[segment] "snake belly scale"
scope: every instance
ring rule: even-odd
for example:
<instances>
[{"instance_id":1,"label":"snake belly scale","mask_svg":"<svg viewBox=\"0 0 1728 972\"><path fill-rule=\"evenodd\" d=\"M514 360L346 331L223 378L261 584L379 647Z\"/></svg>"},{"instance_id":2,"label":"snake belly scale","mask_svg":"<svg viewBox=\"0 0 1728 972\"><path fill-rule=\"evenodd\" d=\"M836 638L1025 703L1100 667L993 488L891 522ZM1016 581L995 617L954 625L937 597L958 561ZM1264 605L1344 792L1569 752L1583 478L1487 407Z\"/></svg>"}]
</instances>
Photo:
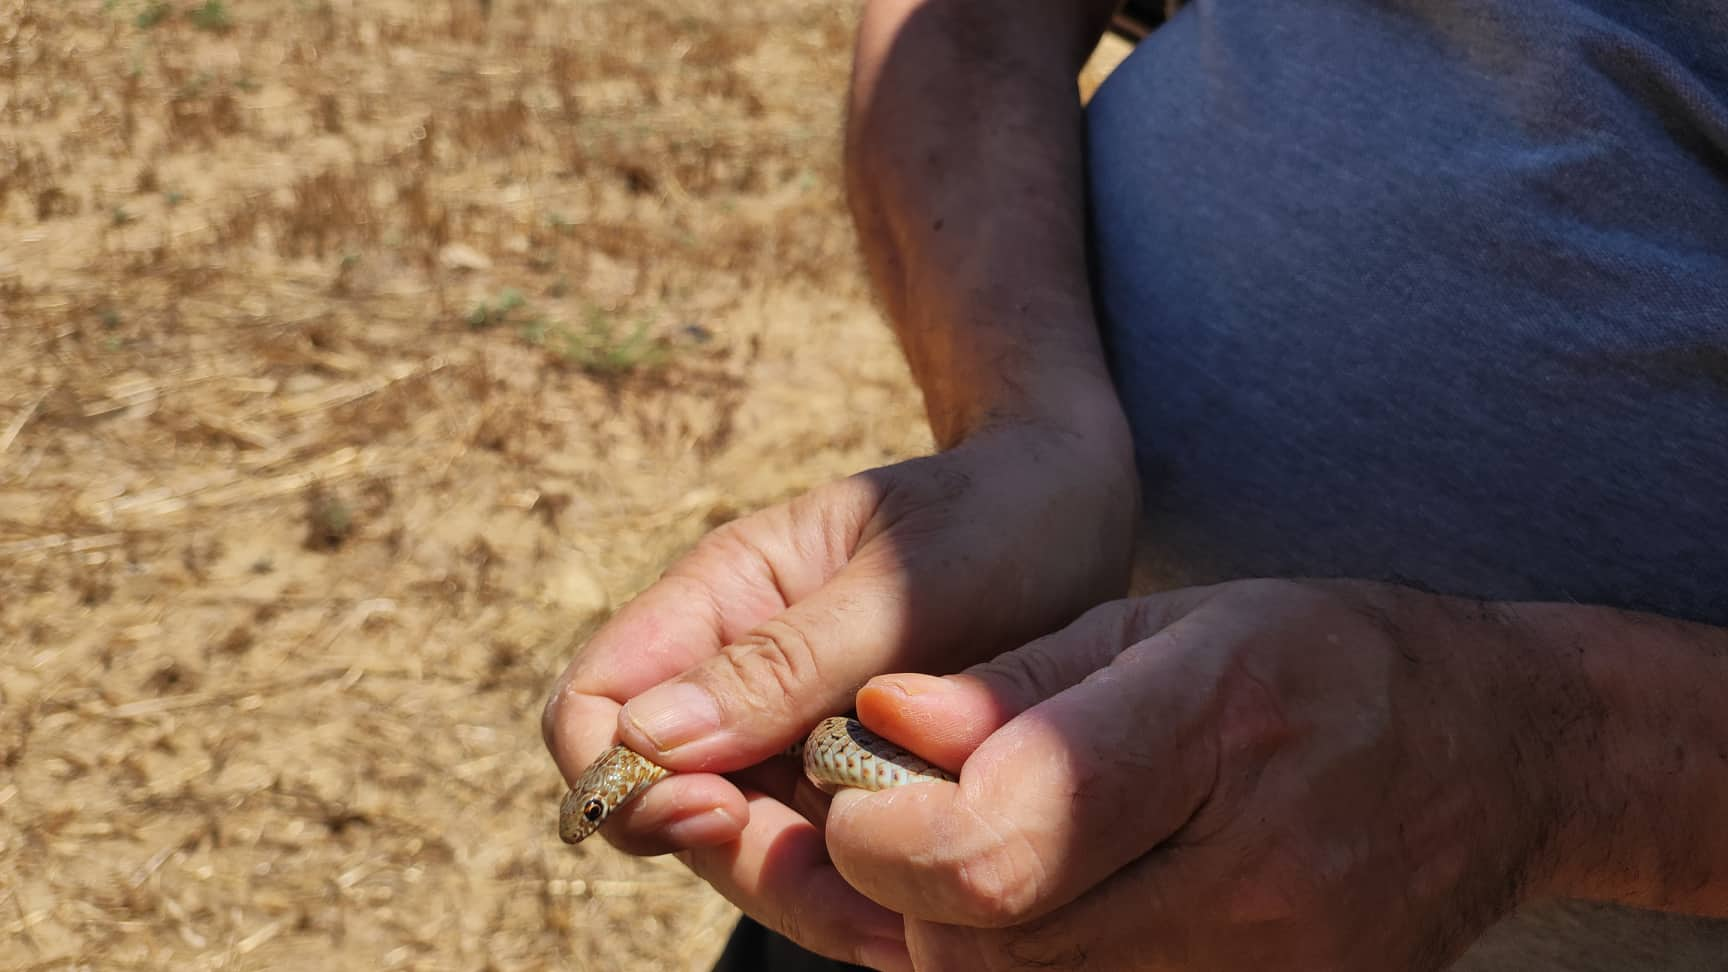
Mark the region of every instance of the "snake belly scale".
<instances>
[{"instance_id":1,"label":"snake belly scale","mask_svg":"<svg viewBox=\"0 0 1728 972\"><path fill-rule=\"evenodd\" d=\"M857 720L838 715L822 721L792 753L801 752L805 774L821 791L831 794L842 787L875 790L934 780L952 781L954 776L868 731ZM582 773L563 800L559 818L559 836L565 843L576 844L595 832L609 816L673 772L627 748L616 745L604 753Z\"/></svg>"}]
</instances>

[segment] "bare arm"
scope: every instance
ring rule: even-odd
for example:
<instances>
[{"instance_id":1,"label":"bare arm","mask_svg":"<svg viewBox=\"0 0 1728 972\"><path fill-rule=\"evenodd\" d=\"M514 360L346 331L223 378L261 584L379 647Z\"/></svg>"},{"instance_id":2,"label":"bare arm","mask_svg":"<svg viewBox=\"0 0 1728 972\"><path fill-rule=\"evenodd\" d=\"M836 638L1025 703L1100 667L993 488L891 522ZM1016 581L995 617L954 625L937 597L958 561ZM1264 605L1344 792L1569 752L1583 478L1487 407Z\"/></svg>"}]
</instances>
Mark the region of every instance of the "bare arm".
<instances>
[{"instance_id":1,"label":"bare arm","mask_svg":"<svg viewBox=\"0 0 1728 972\"><path fill-rule=\"evenodd\" d=\"M1560 816L1565 821L1556 841L1552 893L1660 910L1728 918L1728 830L1722 824L1728 803L1728 630L1628 612L1568 605L1526 607L1519 615L1552 649L1551 657L1576 662L1580 676L1557 747L1570 771Z\"/></svg>"},{"instance_id":2,"label":"bare arm","mask_svg":"<svg viewBox=\"0 0 1728 972\"><path fill-rule=\"evenodd\" d=\"M909 948L924 968L1002 968L1071 963L1225 972L1253 968L1438 970L1457 958L1482 931L1521 904L1558 896L1717 917L1728 916L1728 630L1578 604L1483 603L1364 582L1248 580L1108 603L1059 632L947 679L903 674L873 680L856 697L865 723L944 766L963 766L959 783L921 786L896 795L841 793L827 816L827 846L838 871L873 900L906 916ZM1531 946L1566 948L1562 935Z\"/></svg>"},{"instance_id":3,"label":"bare arm","mask_svg":"<svg viewBox=\"0 0 1728 972\"><path fill-rule=\"evenodd\" d=\"M1114 0L870 0L860 24L847 141L847 169L851 203L872 277L924 394L933 429L944 447L999 419L1036 419L1091 432L1125 451L1125 426L1113 397L1096 330L1085 259L1081 108L1074 78L1108 23Z\"/></svg>"},{"instance_id":4,"label":"bare arm","mask_svg":"<svg viewBox=\"0 0 1728 972\"><path fill-rule=\"evenodd\" d=\"M1054 629L1124 590L1139 493L1125 419L1105 369L1090 300L1085 255L1081 125L1075 75L1109 13L1103 2L869 0L860 39L849 143L850 189L869 264L925 394L942 453L863 472L720 527L593 635L556 686L543 720L548 746L569 781L616 741L678 772L608 819L604 836L634 853L680 852L687 865L751 915L821 953L886 968L909 968L902 920L845 885L829 861L821 831L793 807L806 803L799 782L768 761L822 717L851 707L857 686L883 671L955 671Z\"/></svg>"}]
</instances>

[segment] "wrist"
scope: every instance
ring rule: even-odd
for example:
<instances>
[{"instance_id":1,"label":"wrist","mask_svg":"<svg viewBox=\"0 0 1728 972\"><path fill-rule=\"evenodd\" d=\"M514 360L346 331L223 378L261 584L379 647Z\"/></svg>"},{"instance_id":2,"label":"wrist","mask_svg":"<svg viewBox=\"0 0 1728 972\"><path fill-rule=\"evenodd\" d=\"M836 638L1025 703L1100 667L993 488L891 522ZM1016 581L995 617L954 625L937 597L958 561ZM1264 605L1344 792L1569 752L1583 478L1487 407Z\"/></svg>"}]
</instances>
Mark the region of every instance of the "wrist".
<instances>
[{"instance_id":1,"label":"wrist","mask_svg":"<svg viewBox=\"0 0 1728 972\"><path fill-rule=\"evenodd\" d=\"M1132 451L1127 420L1106 366L1091 323L1080 329L1048 331L1034 339L1024 333L976 334L973 345L937 364L925 360L926 367L915 367L932 431L940 448L947 449L985 432L1008 426L1032 426L1086 436L1123 453ZM996 347L975 346L982 342Z\"/></svg>"},{"instance_id":2,"label":"wrist","mask_svg":"<svg viewBox=\"0 0 1728 972\"><path fill-rule=\"evenodd\" d=\"M1545 649L1543 659L1560 677L1536 714L1554 774L1552 841L1531 890L1549 895L1711 915L1728 915L1728 833L1720 824L1728 798L1728 631L1608 608L1539 604L1520 606L1516 615Z\"/></svg>"},{"instance_id":3,"label":"wrist","mask_svg":"<svg viewBox=\"0 0 1728 972\"><path fill-rule=\"evenodd\" d=\"M950 403L937 442L945 450L984 440L1029 437L1060 442L1062 459L1079 478L1119 482L1139 493L1130 425L1112 384L1100 366L1095 372L1084 368L1049 368L1037 374L1011 378L999 377L992 387L976 389L962 402ZM931 414L933 431L939 424L934 407Z\"/></svg>"}]
</instances>

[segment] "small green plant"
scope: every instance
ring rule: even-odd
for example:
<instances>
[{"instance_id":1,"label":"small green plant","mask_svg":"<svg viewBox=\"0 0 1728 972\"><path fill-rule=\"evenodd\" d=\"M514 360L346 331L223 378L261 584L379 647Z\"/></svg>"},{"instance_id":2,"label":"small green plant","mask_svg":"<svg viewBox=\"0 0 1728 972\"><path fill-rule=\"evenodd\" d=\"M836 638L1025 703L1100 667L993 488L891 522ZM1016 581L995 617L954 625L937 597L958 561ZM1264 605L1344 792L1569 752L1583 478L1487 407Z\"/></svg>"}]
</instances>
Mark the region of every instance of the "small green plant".
<instances>
[{"instance_id":1,"label":"small green plant","mask_svg":"<svg viewBox=\"0 0 1728 972\"><path fill-rule=\"evenodd\" d=\"M185 201L186 197L184 193L176 190L171 190L164 193L164 200L167 206L171 208L176 207Z\"/></svg>"},{"instance_id":2,"label":"small green plant","mask_svg":"<svg viewBox=\"0 0 1728 972\"><path fill-rule=\"evenodd\" d=\"M557 342L555 346L565 360L594 374L619 375L664 364L670 351L664 341L650 334L649 322L639 321L633 325L627 325L618 318L599 309L592 309L582 329L577 332L560 329L553 335Z\"/></svg>"},{"instance_id":3,"label":"small green plant","mask_svg":"<svg viewBox=\"0 0 1728 972\"><path fill-rule=\"evenodd\" d=\"M192 10L188 16L196 28L215 33L225 33L233 27L232 19L223 0L207 0L204 4Z\"/></svg>"},{"instance_id":4,"label":"small green plant","mask_svg":"<svg viewBox=\"0 0 1728 972\"><path fill-rule=\"evenodd\" d=\"M304 545L307 549L332 551L340 547L354 534L356 527L353 508L342 498L316 488L307 495L306 509L307 531Z\"/></svg>"},{"instance_id":5,"label":"small green plant","mask_svg":"<svg viewBox=\"0 0 1728 972\"><path fill-rule=\"evenodd\" d=\"M549 336L561 330L541 317L536 317L518 326L518 333L521 338L528 343L537 346L544 346L547 342Z\"/></svg>"},{"instance_id":6,"label":"small green plant","mask_svg":"<svg viewBox=\"0 0 1728 972\"><path fill-rule=\"evenodd\" d=\"M135 25L141 29L151 29L166 20L172 12L169 4L160 0L153 0L147 3L135 18Z\"/></svg>"},{"instance_id":7,"label":"small green plant","mask_svg":"<svg viewBox=\"0 0 1728 972\"><path fill-rule=\"evenodd\" d=\"M505 288L494 300L480 302L468 313L467 322L475 330L487 328L504 322L511 312L525 306L526 300L521 292L513 288Z\"/></svg>"},{"instance_id":8,"label":"small green plant","mask_svg":"<svg viewBox=\"0 0 1728 972\"><path fill-rule=\"evenodd\" d=\"M137 217L127 211L124 207L116 206L111 213L111 221L113 226L118 227L124 226L136 221Z\"/></svg>"}]
</instances>

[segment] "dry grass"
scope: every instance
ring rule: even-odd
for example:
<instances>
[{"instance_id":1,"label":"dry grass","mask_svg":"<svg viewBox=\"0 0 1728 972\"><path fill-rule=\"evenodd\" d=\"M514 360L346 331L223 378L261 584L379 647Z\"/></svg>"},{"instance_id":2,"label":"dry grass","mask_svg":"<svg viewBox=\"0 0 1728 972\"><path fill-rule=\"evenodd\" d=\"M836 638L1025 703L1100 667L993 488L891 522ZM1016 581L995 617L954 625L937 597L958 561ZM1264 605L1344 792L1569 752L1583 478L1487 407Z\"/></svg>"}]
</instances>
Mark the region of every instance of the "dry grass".
<instances>
[{"instance_id":1,"label":"dry grass","mask_svg":"<svg viewBox=\"0 0 1728 972\"><path fill-rule=\"evenodd\" d=\"M558 844L552 823L561 786L537 739L541 697L581 636L706 528L817 481L926 448L913 391L865 296L839 194L835 150L852 6L804 0L738 5L491 0L26 2L0 8L0 608L0 969L472 969L701 967L714 954L733 914L673 864Z\"/></svg>"}]
</instances>

